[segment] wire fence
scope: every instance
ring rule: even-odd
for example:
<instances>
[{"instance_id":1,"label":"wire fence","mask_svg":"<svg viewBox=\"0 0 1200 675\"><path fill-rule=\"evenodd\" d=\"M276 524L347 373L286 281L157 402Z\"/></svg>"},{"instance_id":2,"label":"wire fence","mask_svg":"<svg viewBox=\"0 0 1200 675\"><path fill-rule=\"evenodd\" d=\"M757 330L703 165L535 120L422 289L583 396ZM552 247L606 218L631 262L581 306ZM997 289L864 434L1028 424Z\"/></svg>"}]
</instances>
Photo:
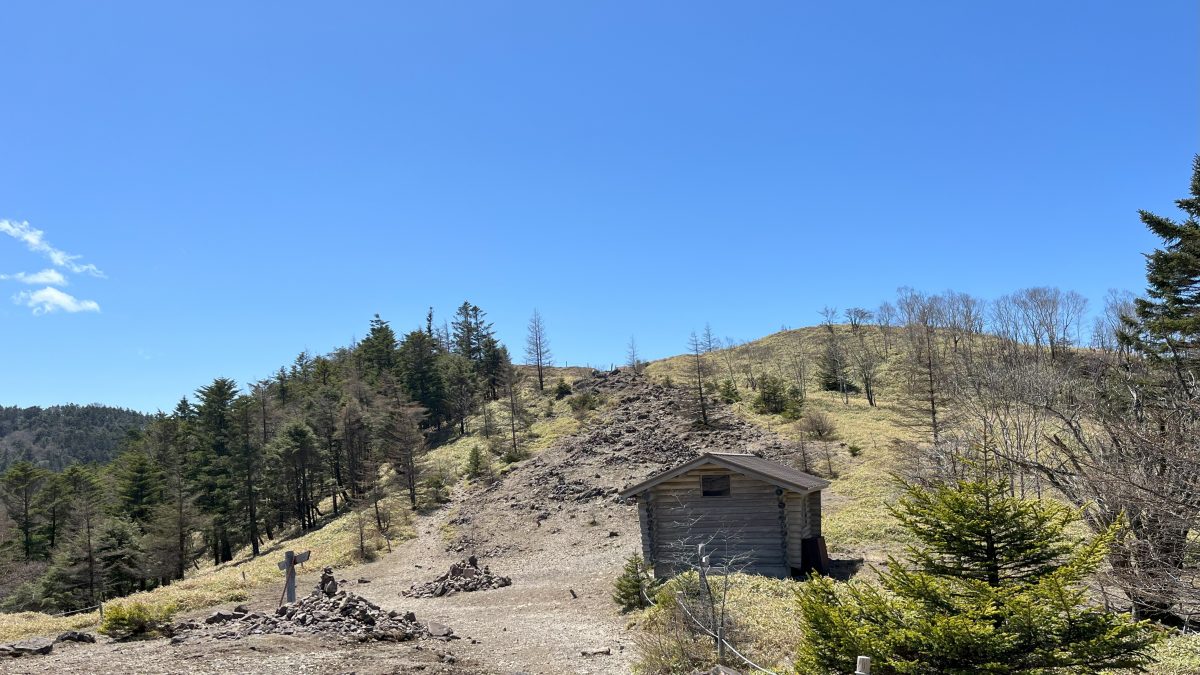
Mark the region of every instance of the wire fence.
<instances>
[{"instance_id":1,"label":"wire fence","mask_svg":"<svg viewBox=\"0 0 1200 675\"><path fill-rule=\"evenodd\" d=\"M50 614L51 617L62 617L71 616L88 612L95 610L99 610L100 615L103 616L103 603L93 606L71 610L62 613Z\"/></svg>"},{"instance_id":2,"label":"wire fence","mask_svg":"<svg viewBox=\"0 0 1200 675\"><path fill-rule=\"evenodd\" d=\"M682 592L676 592L676 604L696 629L714 639L718 649L718 663L723 662L725 651L731 653L739 659L746 665L758 672L768 675L780 675L755 663L739 651L725 638L723 621L717 627L716 632L699 620L691 611L682 597ZM871 659L865 656L857 656L855 675L870 675ZM706 584L705 578L710 570L722 568L708 566L708 557L703 555L705 546L701 545L699 549L701 557L700 571L702 581ZM653 606L658 605L646 591L646 584L638 584L641 595L648 605Z\"/></svg>"}]
</instances>

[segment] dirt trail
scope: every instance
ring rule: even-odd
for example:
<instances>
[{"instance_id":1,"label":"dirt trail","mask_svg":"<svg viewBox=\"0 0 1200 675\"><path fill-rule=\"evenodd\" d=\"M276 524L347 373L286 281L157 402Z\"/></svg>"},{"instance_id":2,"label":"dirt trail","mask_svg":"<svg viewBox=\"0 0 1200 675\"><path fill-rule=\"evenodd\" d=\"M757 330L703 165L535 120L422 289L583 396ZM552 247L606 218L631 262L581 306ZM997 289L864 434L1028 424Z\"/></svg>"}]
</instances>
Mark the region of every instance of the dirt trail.
<instances>
[{"instance_id":1,"label":"dirt trail","mask_svg":"<svg viewBox=\"0 0 1200 675\"><path fill-rule=\"evenodd\" d=\"M226 641L199 640L171 646L166 639L134 644L69 645L49 656L0 665L15 672L184 672L531 673L628 673L633 663L633 635L610 598L612 584L626 558L640 548L635 507L619 502L615 492L655 472L685 462L704 450L755 451L772 458L790 451L782 439L716 408L722 421L713 429L696 430L678 391L665 389L639 376L622 372L595 376L575 386L606 398L610 404L579 434L565 439L489 483L457 491L449 506L415 521L417 536L375 562L335 572L344 588L387 608L414 612L420 621L448 625L460 639L444 642L343 644L324 638L273 635ZM406 598L400 592L435 578L470 554L497 574L512 577L511 587L431 598ZM248 604L257 611L274 609L279 589L263 589ZM298 575L300 593L313 589L321 570L313 567ZM606 649L611 653L585 656L580 652Z\"/></svg>"}]
</instances>

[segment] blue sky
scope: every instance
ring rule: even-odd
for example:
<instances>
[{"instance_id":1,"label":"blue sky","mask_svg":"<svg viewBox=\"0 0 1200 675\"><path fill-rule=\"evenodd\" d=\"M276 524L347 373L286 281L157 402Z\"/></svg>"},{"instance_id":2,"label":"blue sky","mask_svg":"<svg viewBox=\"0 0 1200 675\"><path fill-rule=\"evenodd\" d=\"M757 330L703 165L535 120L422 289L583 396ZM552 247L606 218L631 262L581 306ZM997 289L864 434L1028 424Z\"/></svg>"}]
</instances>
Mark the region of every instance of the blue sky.
<instances>
[{"instance_id":1,"label":"blue sky","mask_svg":"<svg viewBox=\"0 0 1200 675\"><path fill-rule=\"evenodd\" d=\"M420 323L430 304L444 317L465 298L484 308L509 346L520 347L529 313L539 307L560 362L619 363L632 333L648 358L681 352L691 329L710 321L718 335L747 338L817 321L821 306L874 306L904 284L931 291L952 288L987 297L1034 285L1061 285L1099 301L1108 288L1143 288L1143 253L1155 245L1136 218L1139 207L1174 214L1173 200L1184 196L1200 130L1198 9L1195 2L553 2L438 3L6 3L0 12L5 55L0 65L0 249L0 404L107 403L154 411L220 375L243 381L264 376L303 349L324 353L362 334L375 311L403 331Z\"/></svg>"}]
</instances>

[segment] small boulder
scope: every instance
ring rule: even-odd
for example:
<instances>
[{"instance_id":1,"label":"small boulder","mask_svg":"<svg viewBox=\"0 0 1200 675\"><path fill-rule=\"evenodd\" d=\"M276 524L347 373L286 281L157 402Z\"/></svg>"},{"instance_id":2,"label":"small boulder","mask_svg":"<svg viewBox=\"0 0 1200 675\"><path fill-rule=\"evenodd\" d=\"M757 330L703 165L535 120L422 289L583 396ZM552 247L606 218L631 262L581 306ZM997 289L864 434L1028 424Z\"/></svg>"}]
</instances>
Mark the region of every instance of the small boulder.
<instances>
[{"instance_id":1,"label":"small boulder","mask_svg":"<svg viewBox=\"0 0 1200 675\"><path fill-rule=\"evenodd\" d=\"M431 637L443 639L450 639L453 635L453 629L437 622L429 622L426 627Z\"/></svg>"},{"instance_id":2,"label":"small boulder","mask_svg":"<svg viewBox=\"0 0 1200 675\"><path fill-rule=\"evenodd\" d=\"M94 635L87 633L75 631L68 631L61 634L55 639L55 643L66 642L95 643L96 639Z\"/></svg>"},{"instance_id":3,"label":"small boulder","mask_svg":"<svg viewBox=\"0 0 1200 675\"><path fill-rule=\"evenodd\" d=\"M210 625L224 623L237 618L237 615L233 612L226 610L218 610L205 619L205 623Z\"/></svg>"},{"instance_id":4,"label":"small boulder","mask_svg":"<svg viewBox=\"0 0 1200 675\"><path fill-rule=\"evenodd\" d=\"M43 655L48 654L53 650L54 641L44 638L35 638L18 642L11 645L14 655L28 655L32 654Z\"/></svg>"}]
</instances>

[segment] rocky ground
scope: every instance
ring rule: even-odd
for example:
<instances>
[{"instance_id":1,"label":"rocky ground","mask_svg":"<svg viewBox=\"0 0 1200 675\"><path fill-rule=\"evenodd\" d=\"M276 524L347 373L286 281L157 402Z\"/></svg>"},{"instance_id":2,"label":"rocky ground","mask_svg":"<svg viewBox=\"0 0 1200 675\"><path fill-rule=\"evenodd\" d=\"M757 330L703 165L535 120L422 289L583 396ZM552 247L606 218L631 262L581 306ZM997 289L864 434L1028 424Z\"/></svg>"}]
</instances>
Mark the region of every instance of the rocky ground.
<instances>
[{"instance_id":1,"label":"rocky ground","mask_svg":"<svg viewBox=\"0 0 1200 675\"><path fill-rule=\"evenodd\" d=\"M341 606L312 606L299 613L311 616L298 626L296 617L276 616L279 589L265 589L243 607L262 626L289 624L276 631L233 626L230 619L185 632L183 639L60 645L49 656L23 657L0 665L12 672L265 673L628 673L634 660L631 630L610 599L612 584L626 558L640 549L635 508L617 499L617 491L656 472L683 463L703 451L756 452L768 457L785 457L793 450L779 437L744 422L714 403L717 422L712 429L697 429L680 390L668 390L630 372L600 373L576 385L576 391L591 391L609 402L579 434L565 439L499 477L457 492L449 506L416 522L417 536L377 562L338 571L338 591L377 621L403 619L412 640L362 640L354 632L308 629L308 622L320 623L343 611ZM512 584L489 582L486 590L405 597L405 592L433 583L462 583L464 557L474 555L492 578L503 574ZM319 571L301 573L300 589L319 584ZM454 565L460 566L458 577L445 574Z\"/></svg>"}]
</instances>

